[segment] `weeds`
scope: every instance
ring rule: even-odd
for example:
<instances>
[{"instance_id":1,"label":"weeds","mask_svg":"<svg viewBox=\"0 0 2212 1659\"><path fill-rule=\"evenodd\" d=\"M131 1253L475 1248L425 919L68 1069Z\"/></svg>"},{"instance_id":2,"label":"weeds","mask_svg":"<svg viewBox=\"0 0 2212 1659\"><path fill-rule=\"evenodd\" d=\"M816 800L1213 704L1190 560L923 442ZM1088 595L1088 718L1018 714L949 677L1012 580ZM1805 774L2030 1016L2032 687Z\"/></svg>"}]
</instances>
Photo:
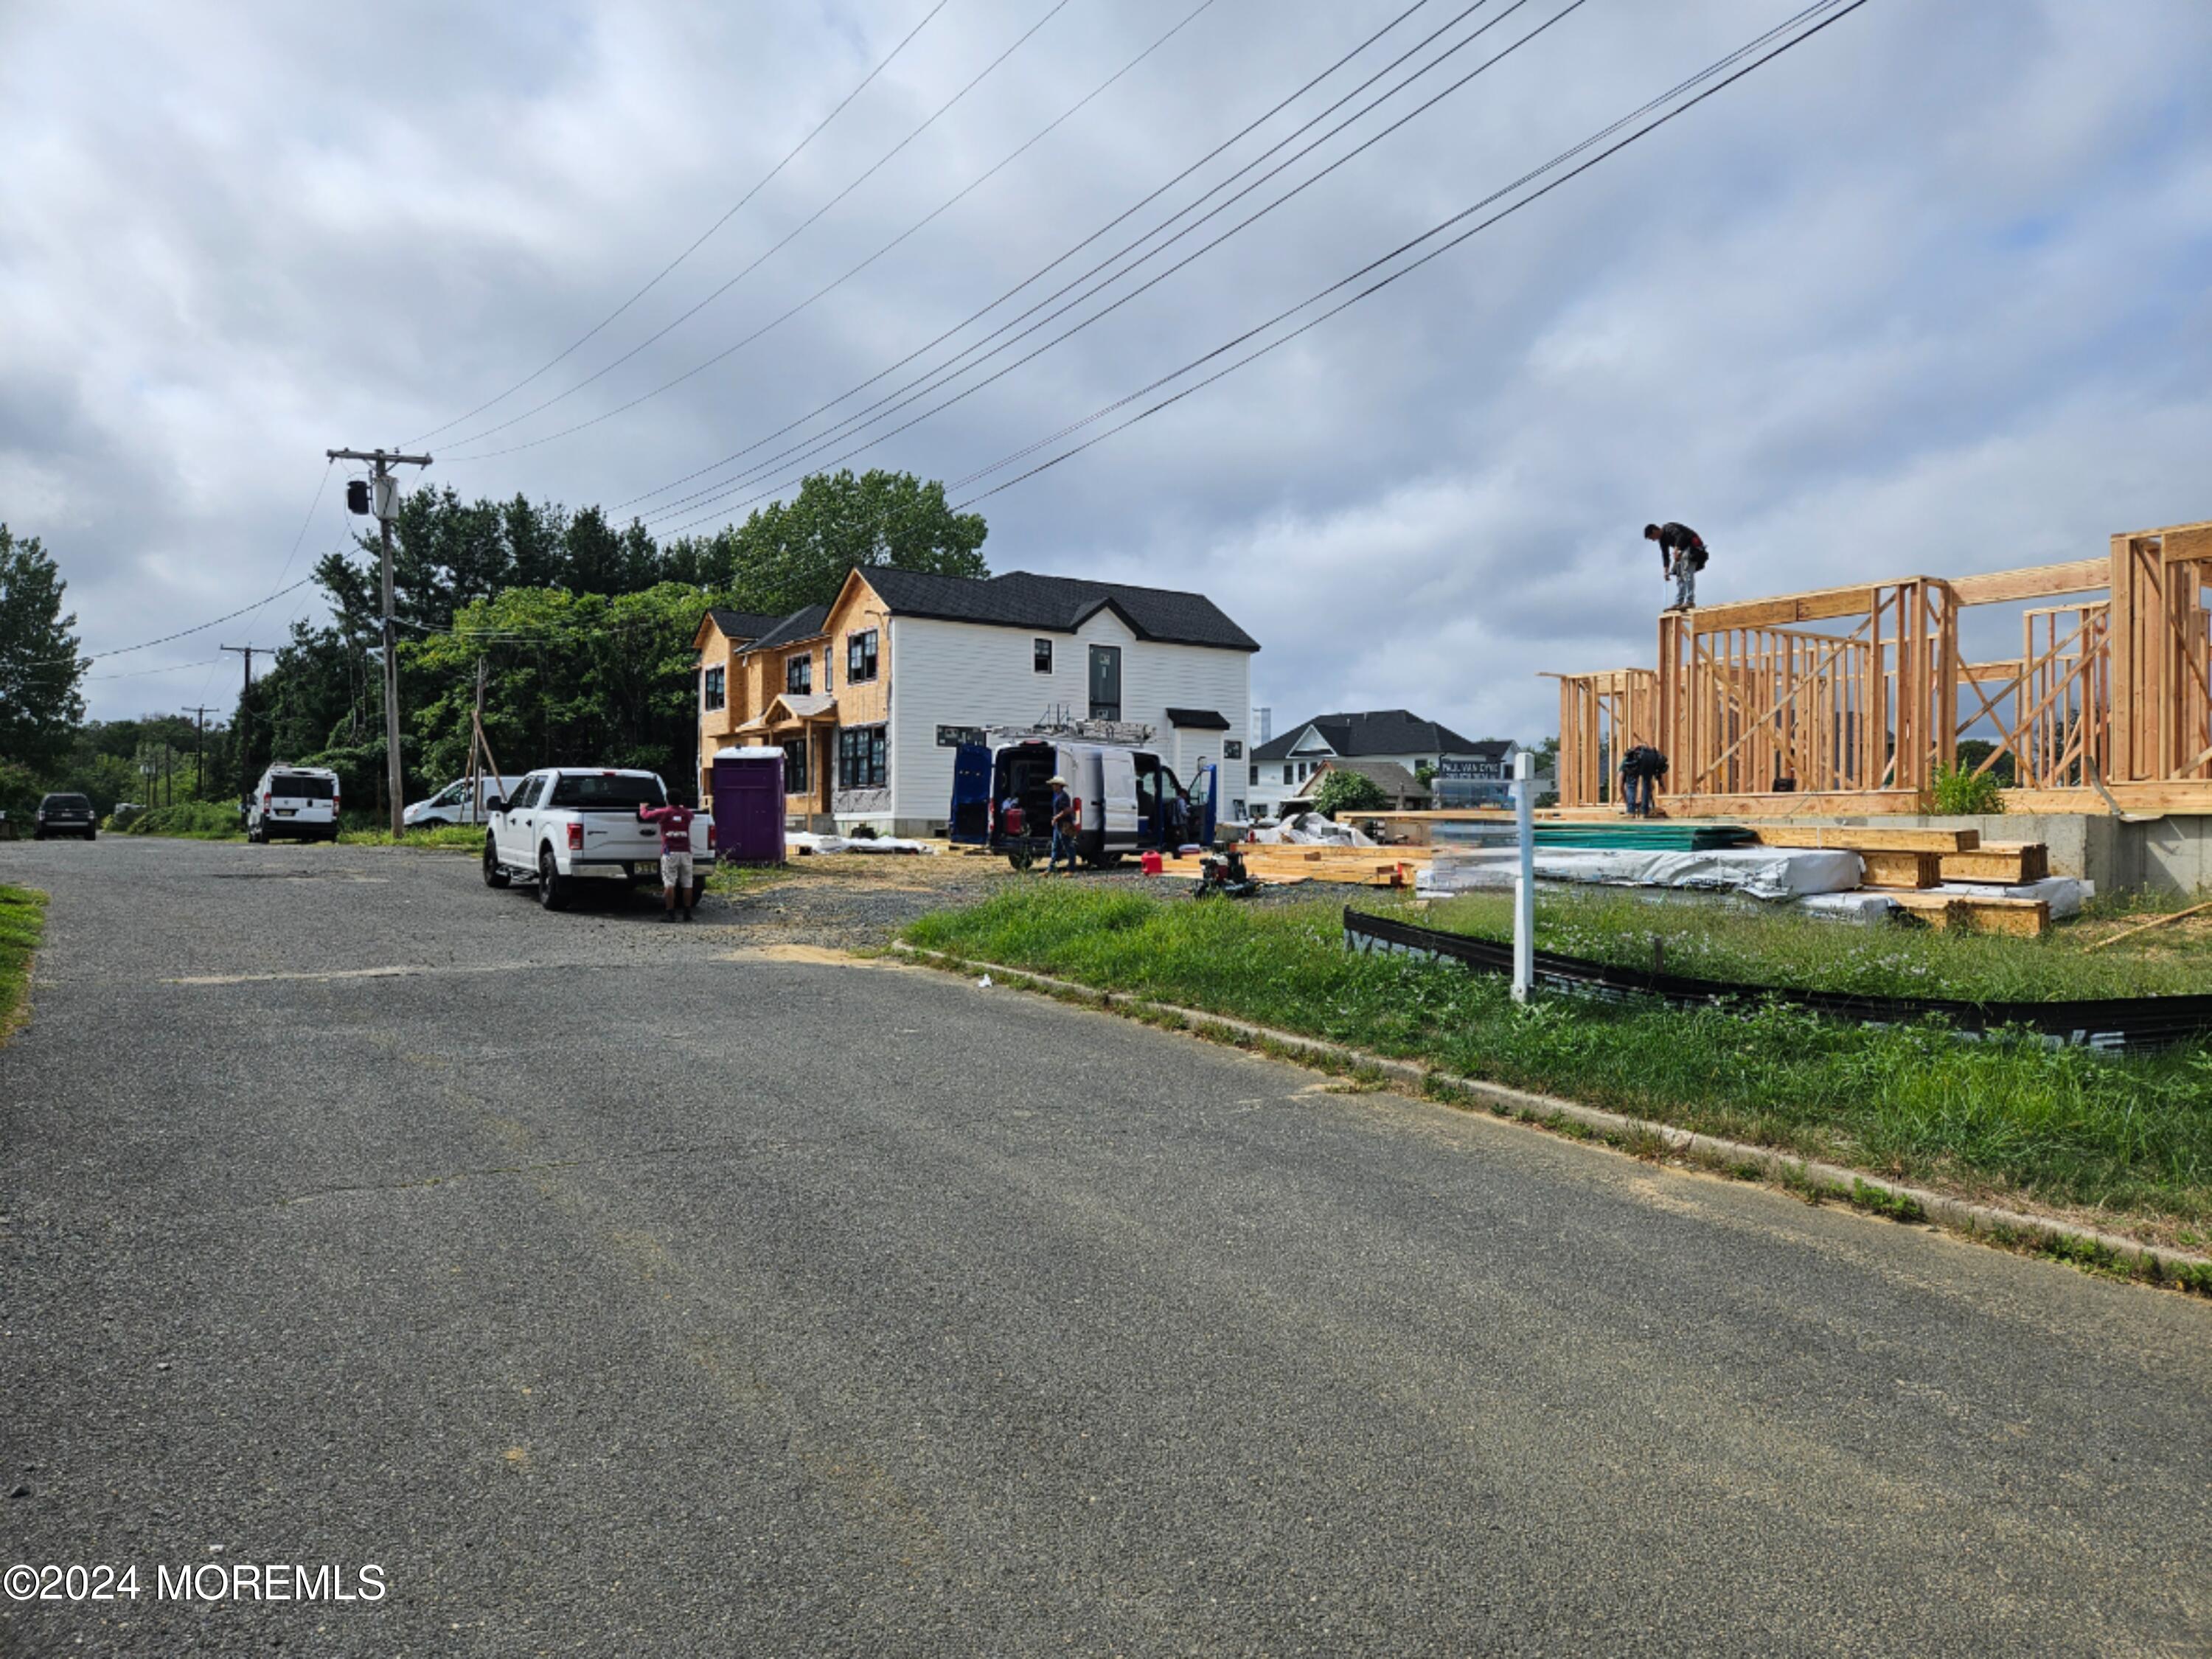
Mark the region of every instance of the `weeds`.
<instances>
[{"instance_id":1,"label":"weeds","mask_svg":"<svg viewBox=\"0 0 2212 1659\"><path fill-rule=\"evenodd\" d=\"M1942 997L1978 1001L2038 1001L2202 992L2212 980L2212 934L2151 933L2104 951L2088 952L2092 930L2063 927L2040 939L1954 933L1898 926L1861 928L1741 908L1658 905L1621 893L1546 894L1538 907L1537 948L1627 968L1650 968L1656 942L1668 973L1749 985L1886 996ZM1432 904L1419 919L1424 926L1499 942L1510 940L1512 908L1507 895L1475 894ZM2114 905L2111 915L2134 915Z\"/></svg>"},{"instance_id":2,"label":"weeds","mask_svg":"<svg viewBox=\"0 0 2212 1659\"><path fill-rule=\"evenodd\" d=\"M2203 1226L2212 1220L2212 1046L2202 1044L2153 1056L2108 1057L2011 1036L1964 1043L1941 1025L1867 1030L1773 1004L1748 1014L1547 998L1515 1006L1502 979L1409 957L1346 951L1335 911L1327 907L1203 905L1076 889L1018 886L974 908L925 917L907 935L915 945L1204 1010L1436 1066L1462 1076L1556 1094L1642 1119L1972 1193L2146 1214Z\"/></svg>"}]
</instances>

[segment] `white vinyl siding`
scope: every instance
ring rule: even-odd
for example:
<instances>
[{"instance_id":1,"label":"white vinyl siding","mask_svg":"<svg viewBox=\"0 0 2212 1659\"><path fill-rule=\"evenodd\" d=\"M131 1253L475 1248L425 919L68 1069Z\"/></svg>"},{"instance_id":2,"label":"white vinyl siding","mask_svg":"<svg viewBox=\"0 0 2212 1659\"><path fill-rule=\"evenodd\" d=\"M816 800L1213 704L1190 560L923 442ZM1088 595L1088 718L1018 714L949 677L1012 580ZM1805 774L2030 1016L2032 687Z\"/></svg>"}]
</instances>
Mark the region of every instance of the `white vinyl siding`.
<instances>
[{"instance_id":1,"label":"white vinyl siding","mask_svg":"<svg viewBox=\"0 0 2212 1659\"><path fill-rule=\"evenodd\" d=\"M1054 635L1053 672L1038 672L1035 665L1036 631L894 616L884 661L891 696L891 817L907 826L943 823L949 807L955 750L937 744L938 727L1017 726L1041 720L1064 705L1068 719L1087 717L1089 647L1093 642L1121 647L1122 719L1152 727L1152 745L1188 784L1203 759L1221 763L1224 739L1243 742L1249 754L1250 652L1139 641L1116 616L1102 611L1073 635ZM1230 723L1227 731L1177 730L1167 722L1168 707L1217 711ZM1237 762L1221 778L1222 807L1247 794L1244 765Z\"/></svg>"}]
</instances>

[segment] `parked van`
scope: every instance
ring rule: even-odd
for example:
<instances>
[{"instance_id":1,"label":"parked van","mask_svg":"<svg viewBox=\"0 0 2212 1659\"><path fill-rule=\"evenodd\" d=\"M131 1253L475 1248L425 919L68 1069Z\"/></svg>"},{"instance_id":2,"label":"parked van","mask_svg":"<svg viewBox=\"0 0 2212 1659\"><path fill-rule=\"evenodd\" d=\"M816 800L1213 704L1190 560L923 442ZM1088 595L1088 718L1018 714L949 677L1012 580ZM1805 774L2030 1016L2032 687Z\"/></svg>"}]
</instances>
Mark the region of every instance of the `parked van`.
<instances>
[{"instance_id":1,"label":"parked van","mask_svg":"<svg viewBox=\"0 0 2212 1659\"><path fill-rule=\"evenodd\" d=\"M473 797L466 777L456 780L431 798L408 805L403 811L403 825L409 827L430 827L483 823L488 816L483 804L487 798L512 796L521 778L504 779L480 774Z\"/></svg>"},{"instance_id":2,"label":"parked van","mask_svg":"<svg viewBox=\"0 0 2212 1659\"><path fill-rule=\"evenodd\" d=\"M947 825L950 841L1004 851L1018 869L1049 855L1052 777L1064 776L1077 808L1076 854L1097 868L1110 867L1125 855L1164 845L1164 805L1182 786L1176 775L1155 750L1040 737L998 743L961 744L956 752L954 790ZM1218 788L1217 769L1208 762L1190 792L1194 818L1186 839L1210 844L1215 830Z\"/></svg>"},{"instance_id":3,"label":"parked van","mask_svg":"<svg viewBox=\"0 0 2212 1659\"><path fill-rule=\"evenodd\" d=\"M272 764L262 775L246 802L246 824L248 841L264 843L281 836L335 841L338 832L341 801L339 779L334 770L279 763Z\"/></svg>"}]
</instances>

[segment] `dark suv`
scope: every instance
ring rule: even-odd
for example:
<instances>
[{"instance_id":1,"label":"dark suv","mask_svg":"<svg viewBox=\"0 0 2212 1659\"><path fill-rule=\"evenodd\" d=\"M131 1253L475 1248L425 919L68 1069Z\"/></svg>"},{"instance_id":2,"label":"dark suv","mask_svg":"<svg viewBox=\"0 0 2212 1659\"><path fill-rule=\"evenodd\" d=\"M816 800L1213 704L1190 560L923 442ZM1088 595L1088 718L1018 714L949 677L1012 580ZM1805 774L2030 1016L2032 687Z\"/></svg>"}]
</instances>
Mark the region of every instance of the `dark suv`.
<instances>
[{"instance_id":1,"label":"dark suv","mask_svg":"<svg viewBox=\"0 0 2212 1659\"><path fill-rule=\"evenodd\" d=\"M34 839L42 840L58 836L78 836L90 842L96 837L96 818L90 803L84 795L75 793L48 793L42 798L35 811Z\"/></svg>"}]
</instances>

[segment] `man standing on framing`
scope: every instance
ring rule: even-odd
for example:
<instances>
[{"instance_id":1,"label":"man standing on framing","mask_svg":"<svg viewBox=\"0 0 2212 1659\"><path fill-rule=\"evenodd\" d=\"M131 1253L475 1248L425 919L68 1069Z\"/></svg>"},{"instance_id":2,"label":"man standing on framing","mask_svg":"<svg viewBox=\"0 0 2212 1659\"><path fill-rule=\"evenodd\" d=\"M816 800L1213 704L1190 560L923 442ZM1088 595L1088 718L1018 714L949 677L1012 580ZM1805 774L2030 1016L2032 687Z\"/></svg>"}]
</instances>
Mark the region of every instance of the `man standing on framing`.
<instances>
[{"instance_id":1,"label":"man standing on framing","mask_svg":"<svg viewBox=\"0 0 2212 1659\"><path fill-rule=\"evenodd\" d=\"M1671 577L1676 584L1676 596L1671 610L1688 610L1695 605L1695 574L1705 568L1708 556L1705 545L1697 532L1680 523L1670 521L1663 525L1646 524L1644 537L1658 544L1662 562L1662 580Z\"/></svg>"}]
</instances>

